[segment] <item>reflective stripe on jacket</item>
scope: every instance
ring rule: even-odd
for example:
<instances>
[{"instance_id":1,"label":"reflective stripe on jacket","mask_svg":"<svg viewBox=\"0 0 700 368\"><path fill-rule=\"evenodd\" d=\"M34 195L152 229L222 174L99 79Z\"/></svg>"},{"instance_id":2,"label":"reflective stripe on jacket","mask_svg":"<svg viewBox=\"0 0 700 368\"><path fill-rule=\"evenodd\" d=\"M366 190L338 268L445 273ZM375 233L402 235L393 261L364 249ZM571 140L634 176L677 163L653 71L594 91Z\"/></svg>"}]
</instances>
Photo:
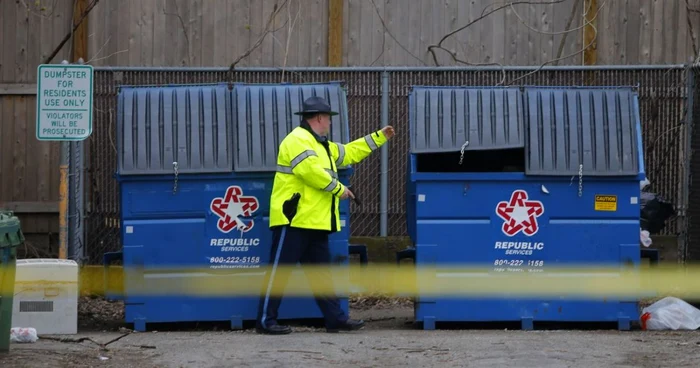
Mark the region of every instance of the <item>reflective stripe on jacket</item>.
<instances>
[{"instance_id":1,"label":"reflective stripe on jacket","mask_svg":"<svg viewBox=\"0 0 700 368\"><path fill-rule=\"evenodd\" d=\"M344 145L339 143L330 142L314 133L304 120L300 126L291 131L280 144L277 162L277 171L274 178L270 211L270 227L287 225L288 221L282 211L283 203L297 192L301 194L296 215L293 219L291 226L299 228L322 230L335 232L340 230L339 199L345 190L345 186L338 181L337 168L359 163L388 141L380 130Z\"/></svg>"}]
</instances>

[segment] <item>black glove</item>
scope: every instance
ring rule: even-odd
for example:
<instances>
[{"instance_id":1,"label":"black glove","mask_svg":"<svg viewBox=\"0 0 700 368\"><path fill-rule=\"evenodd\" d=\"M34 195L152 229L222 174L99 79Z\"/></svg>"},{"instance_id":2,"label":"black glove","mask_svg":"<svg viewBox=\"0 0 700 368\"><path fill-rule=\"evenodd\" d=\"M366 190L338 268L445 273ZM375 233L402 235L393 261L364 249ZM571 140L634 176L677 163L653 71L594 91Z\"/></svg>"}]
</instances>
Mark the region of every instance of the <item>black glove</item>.
<instances>
[{"instance_id":1,"label":"black glove","mask_svg":"<svg viewBox=\"0 0 700 368\"><path fill-rule=\"evenodd\" d=\"M291 198L285 201L283 205L283 213L290 223L296 214L299 200L300 200L300 193L294 193Z\"/></svg>"},{"instance_id":2,"label":"black glove","mask_svg":"<svg viewBox=\"0 0 700 368\"><path fill-rule=\"evenodd\" d=\"M357 205L360 205L359 195L358 197L357 193L354 188L352 190L351 188L354 197L350 199L352 199ZM350 188L349 186L348 188Z\"/></svg>"}]
</instances>

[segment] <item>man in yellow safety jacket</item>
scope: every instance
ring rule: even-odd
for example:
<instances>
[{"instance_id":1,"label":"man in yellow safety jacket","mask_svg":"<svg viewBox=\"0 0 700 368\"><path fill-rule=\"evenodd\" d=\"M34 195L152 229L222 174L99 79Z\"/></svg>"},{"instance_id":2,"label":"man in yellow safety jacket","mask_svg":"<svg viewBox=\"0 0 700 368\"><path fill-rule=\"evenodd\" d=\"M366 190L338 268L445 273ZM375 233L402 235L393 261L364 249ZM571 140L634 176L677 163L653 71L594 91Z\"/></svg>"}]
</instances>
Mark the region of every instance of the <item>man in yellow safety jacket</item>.
<instances>
[{"instance_id":1,"label":"man in yellow safety jacket","mask_svg":"<svg viewBox=\"0 0 700 368\"><path fill-rule=\"evenodd\" d=\"M315 272L307 274L308 281L315 294L315 300L323 314L327 331L356 330L364 327L364 322L350 319L340 308L338 298L324 293L333 288L329 271L320 271L318 267L331 262L328 241L329 234L340 230L339 201L350 198L355 198L353 193L338 180L336 168L359 163L393 137L394 129L389 126L344 145L329 141L326 137L330 131L331 117L337 115L323 98L314 96L304 100L301 112L295 113L303 116L300 125L289 133L280 144L270 206L270 227L273 232L273 242L269 261L270 267L266 277L258 312L257 331L261 333L286 334L291 332L290 327L277 324L278 311L281 301L280 295L271 295L272 289L279 293L287 283L290 269L298 262L311 266Z\"/></svg>"}]
</instances>

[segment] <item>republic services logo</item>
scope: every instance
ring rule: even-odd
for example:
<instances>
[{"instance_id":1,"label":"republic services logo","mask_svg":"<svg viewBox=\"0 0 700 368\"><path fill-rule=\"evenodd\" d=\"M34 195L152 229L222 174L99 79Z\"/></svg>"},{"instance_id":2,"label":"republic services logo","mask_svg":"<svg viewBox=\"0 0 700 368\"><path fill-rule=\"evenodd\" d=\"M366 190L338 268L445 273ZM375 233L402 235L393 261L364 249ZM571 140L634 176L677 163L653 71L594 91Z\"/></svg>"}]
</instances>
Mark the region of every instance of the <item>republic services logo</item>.
<instances>
[{"instance_id":1,"label":"republic services logo","mask_svg":"<svg viewBox=\"0 0 700 368\"><path fill-rule=\"evenodd\" d=\"M496 213L504 222L502 226L502 230L504 234L510 237L522 232L528 236L536 234L539 228L537 218L544 213L544 208L542 202L534 200L529 200L526 190L516 190L512 193L509 201L502 201L497 204Z\"/></svg>"},{"instance_id":2,"label":"republic services logo","mask_svg":"<svg viewBox=\"0 0 700 368\"><path fill-rule=\"evenodd\" d=\"M219 217L217 224L217 228L224 233L228 233L235 228L244 233L250 231L254 225L254 221L250 220L246 225L241 217L250 217L259 207L259 203L257 198L253 196L244 196L241 187L237 186L228 186L224 198L218 197L213 199L210 205L210 210Z\"/></svg>"}]
</instances>

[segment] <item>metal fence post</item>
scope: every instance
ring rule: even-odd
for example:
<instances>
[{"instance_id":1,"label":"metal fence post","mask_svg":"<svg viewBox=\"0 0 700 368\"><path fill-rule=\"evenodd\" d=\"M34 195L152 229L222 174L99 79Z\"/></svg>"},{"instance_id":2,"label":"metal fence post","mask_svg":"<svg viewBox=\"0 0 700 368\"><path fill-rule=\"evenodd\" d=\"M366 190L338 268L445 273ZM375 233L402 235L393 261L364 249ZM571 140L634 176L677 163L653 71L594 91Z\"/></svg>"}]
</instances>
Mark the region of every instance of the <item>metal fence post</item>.
<instances>
[{"instance_id":1,"label":"metal fence post","mask_svg":"<svg viewBox=\"0 0 700 368\"><path fill-rule=\"evenodd\" d=\"M69 219L69 228L68 257L81 264L84 259L85 252L84 239L85 232L84 229L84 182L83 178L84 162L84 141L70 142L70 166L69 195L70 201L69 206L70 210Z\"/></svg>"},{"instance_id":2,"label":"metal fence post","mask_svg":"<svg viewBox=\"0 0 700 368\"><path fill-rule=\"evenodd\" d=\"M689 216L690 184L692 156L692 141L694 100L695 78L695 71L692 64L688 66L686 79L687 85L687 95L685 123L686 127L684 146L684 157L683 188L681 201L683 209L682 234L679 238L678 258L680 263L685 263L688 257L688 247L690 243L690 220Z\"/></svg>"},{"instance_id":3,"label":"metal fence post","mask_svg":"<svg viewBox=\"0 0 700 368\"><path fill-rule=\"evenodd\" d=\"M84 228L83 224L84 212L84 189L82 172L84 165L84 141L73 142L61 141L59 201L59 259L73 259L80 263L84 257ZM61 64L66 65L71 64L64 59ZM78 64L84 64L81 58Z\"/></svg>"},{"instance_id":4,"label":"metal fence post","mask_svg":"<svg viewBox=\"0 0 700 368\"><path fill-rule=\"evenodd\" d=\"M59 259L67 259L69 244L69 175L70 147L69 142L64 141L60 143L61 147L59 196Z\"/></svg>"},{"instance_id":5,"label":"metal fence post","mask_svg":"<svg viewBox=\"0 0 700 368\"><path fill-rule=\"evenodd\" d=\"M380 237L386 237L388 232L388 147L389 141L381 147L381 158L380 195ZM389 125L389 72L385 70L382 73L382 89L381 112L381 126L383 128Z\"/></svg>"},{"instance_id":6,"label":"metal fence post","mask_svg":"<svg viewBox=\"0 0 700 368\"><path fill-rule=\"evenodd\" d=\"M70 143L66 141L60 142L61 151L59 173L60 171L59 194L59 259L67 259L68 255L69 241L69 210L69 203L70 191L69 178L70 156ZM61 64L65 65L70 63L66 60L62 60Z\"/></svg>"},{"instance_id":7,"label":"metal fence post","mask_svg":"<svg viewBox=\"0 0 700 368\"><path fill-rule=\"evenodd\" d=\"M68 238L66 259L73 259L73 257L75 246L76 208L76 204L77 196L75 195L76 191L75 173L76 169L75 161L75 142L68 142L69 149L68 178L68 213L67 217L68 227Z\"/></svg>"}]
</instances>

